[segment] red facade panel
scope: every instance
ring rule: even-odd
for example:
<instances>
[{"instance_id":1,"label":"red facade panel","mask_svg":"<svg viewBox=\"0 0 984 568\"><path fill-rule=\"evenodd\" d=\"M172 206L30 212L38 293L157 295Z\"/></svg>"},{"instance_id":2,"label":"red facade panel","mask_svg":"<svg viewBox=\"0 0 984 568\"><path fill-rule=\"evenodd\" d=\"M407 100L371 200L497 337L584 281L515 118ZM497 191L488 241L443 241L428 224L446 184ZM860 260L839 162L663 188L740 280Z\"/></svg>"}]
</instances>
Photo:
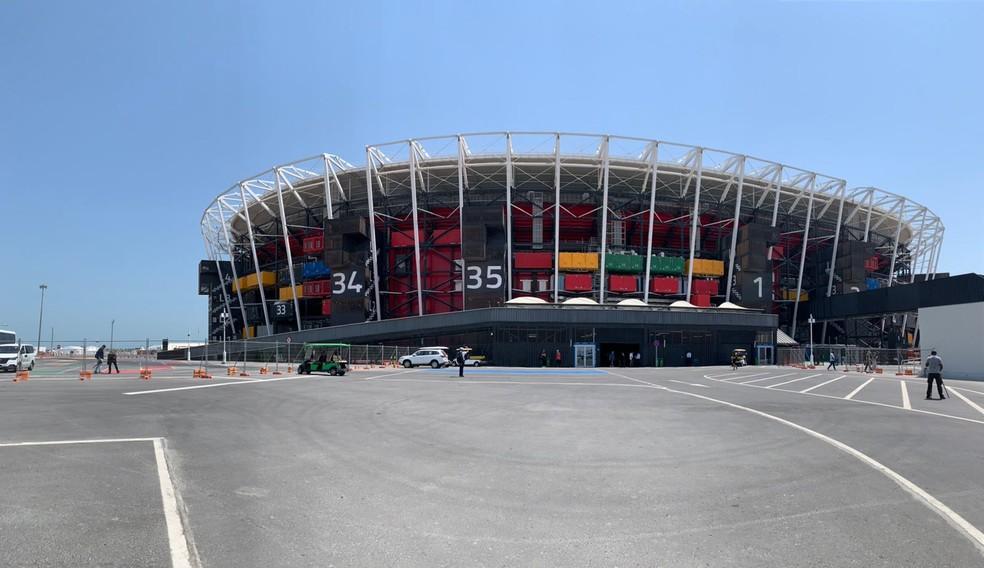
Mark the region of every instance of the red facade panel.
<instances>
[{"instance_id":1,"label":"red facade panel","mask_svg":"<svg viewBox=\"0 0 984 568\"><path fill-rule=\"evenodd\" d=\"M717 295L719 288L719 281L716 279L694 279L692 283L692 294L711 295Z\"/></svg>"},{"instance_id":2,"label":"red facade panel","mask_svg":"<svg viewBox=\"0 0 984 568\"><path fill-rule=\"evenodd\" d=\"M711 307L710 295L704 294L692 294L691 296L690 303L698 307Z\"/></svg>"},{"instance_id":3,"label":"red facade panel","mask_svg":"<svg viewBox=\"0 0 984 568\"><path fill-rule=\"evenodd\" d=\"M312 281L303 282L303 296L307 298L331 296L332 284L331 280L316 280Z\"/></svg>"},{"instance_id":4,"label":"red facade panel","mask_svg":"<svg viewBox=\"0 0 984 568\"><path fill-rule=\"evenodd\" d=\"M657 294L680 294L680 279L676 277L652 277L650 281L650 291Z\"/></svg>"},{"instance_id":5,"label":"red facade panel","mask_svg":"<svg viewBox=\"0 0 984 568\"><path fill-rule=\"evenodd\" d=\"M322 235L317 235L304 238L302 249L305 254L315 254L324 251L324 239Z\"/></svg>"},{"instance_id":6,"label":"red facade panel","mask_svg":"<svg viewBox=\"0 0 984 568\"><path fill-rule=\"evenodd\" d=\"M331 316L331 299L325 299L321 301L321 315L326 316Z\"/></svg>"}]
</instances>

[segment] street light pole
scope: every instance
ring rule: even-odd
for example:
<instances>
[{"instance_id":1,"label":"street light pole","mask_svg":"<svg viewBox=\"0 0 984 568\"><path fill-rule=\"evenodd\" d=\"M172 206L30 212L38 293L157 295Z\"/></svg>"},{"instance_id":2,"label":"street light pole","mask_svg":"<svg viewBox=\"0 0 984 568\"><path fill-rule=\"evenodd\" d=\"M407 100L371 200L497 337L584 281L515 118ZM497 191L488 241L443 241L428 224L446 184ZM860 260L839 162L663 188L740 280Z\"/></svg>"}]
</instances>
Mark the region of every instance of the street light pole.
<instances>
[{"instance_id":1,"label":"street light pole","mask_svg":"<svg viewBox=\"0 0 984 568\"><path fill-rule=\"evenodd\" d=\"M813 326L816 322L811 312L808 319L810 335L810 360L811 364L815 365L814 347L813 332Z\"/></svg>"},{"instance_id":2,"label":"street light pole","mask_svg":"<svg viewBox=\"0 0 984 568\"><path fill-rule=\"evenodd\" d=\"M190 342L190 331L187 335L186 352L186 361L189 362L191 361L190 352L191 347Z\"/></svg>"},{"instance_id":3,"label":"street light pole","mask_svg":"<svg viewBox=\"0 0 984 568\"><path fill-rule=\"evenodd\" d=\"M36 350L38 354L40 349L41 343L41 338L43 318L43 311L45 292L48 286L42 282L39 287L41 291L40 310L39 316L38 339Z\"/></svg>"},{"instance_id":4,"label":"street light pole","mask_svg":"<svg viewBox=\"0 0 984 568\"><path fill-rule=\"evenodd\" d=\"M110 340L109 351L112 352L113 350L114 331L115 329L115 319L111 320L111 331Z\"/></svg>"}]
</instances>

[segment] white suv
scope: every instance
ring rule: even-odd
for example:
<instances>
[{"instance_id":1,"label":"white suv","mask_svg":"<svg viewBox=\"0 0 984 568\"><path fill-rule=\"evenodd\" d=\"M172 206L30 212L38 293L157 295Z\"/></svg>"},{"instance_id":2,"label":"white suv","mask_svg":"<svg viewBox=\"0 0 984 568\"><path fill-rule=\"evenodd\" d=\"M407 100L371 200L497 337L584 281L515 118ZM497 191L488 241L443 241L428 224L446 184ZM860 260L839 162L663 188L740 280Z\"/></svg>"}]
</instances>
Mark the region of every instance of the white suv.
<instances>
[{"instance_id":1,"label":"white suv","mask_svg":"<svg viewBox=\"0 0 984 568\"><path fill-rule=\"evenodd\" d=\"M435 369L448 366L450 362L448 356L444 350L433 348L422 348L410 355L400 357L399 362L403 367L408 368L421 365L428 365Z\"/></svg>"},{"instance_id":2,"label":"white suv","mask_svg":"<svg viewBox=\"0 0 984 568\"><path fill-rule=\"evenodd\" d=\"M0 370L12 372L18 370L18 359L20 362L20 368L24 370L33 370L36 356L34 345L20 345L19 350L17 344L5 344L0 346Z\"/></svg>"}]
</instances>

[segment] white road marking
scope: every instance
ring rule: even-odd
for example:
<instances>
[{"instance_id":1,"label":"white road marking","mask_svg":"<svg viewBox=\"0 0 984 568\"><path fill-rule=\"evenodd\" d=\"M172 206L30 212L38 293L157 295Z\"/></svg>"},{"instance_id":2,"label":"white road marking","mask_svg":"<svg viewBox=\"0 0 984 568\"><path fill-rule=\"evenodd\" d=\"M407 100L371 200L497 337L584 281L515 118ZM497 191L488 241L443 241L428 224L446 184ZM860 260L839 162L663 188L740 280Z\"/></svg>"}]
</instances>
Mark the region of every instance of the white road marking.
<instances>
[{"instance_id":1,"label":"white road marking","mask_svg":"<svg viewBox=\"0 0 984 568\"><path fill-rule=\"evenodd\" d=\"M744 381L736 384L751 384L763 381L770 380L787 376L791 374L785 374L783 375L771 376L767 376L762 378L756 379L749 381Z\"/></svg>"},{"instance_id":2,"label":"white road marking","mask_svg":"<svg viewBox=\"0 0 984 568\"><path fill-rule=\"evenodd\" d=\"M843 375L838 377L808 388L797 392L802 393L808 393L816 389L844 378L847 376Z\"/></svg>"},{"instance_id":3,"label":"white road marking","mask_svg":"<svg viewBox=\"0 0 984 568\"><path fill-rule=\"evenodd\" d=\"M984 557L984 533L946 505L917 485L900 474L866 454L836 439L786 419L748 407L691 392L681 391L658 385L647 383L655 388L720 404L757 415L798 430L835 448L855 458L887 477L958 530L974 544L980 554ZM615 375L645 383L647 381L641 381L615 373L610 373Z\"/></svg>"},{"instance_id":4,"label":"white road marking","mask_svg":"<svg viewBox=\"0 0 984 568\"><path fill-rule=\"evenodd\" d=\"M950 387L946 390L954 394L974 409L984 415L984 408L983 408L965 396L954 388Z\"/></svg>"},{"instance_id":5,"label":"white road marking","mask_svg":"<svg viewBox=\"0 0 984 568\"><path fill-rule=\"evenodd\" d=\"M178 510L177 497L173 485L164 451L162 439L158 438L154 440L154 449L163 506L164 510L171 556L171 563L173 568L191 568L191 557L183 523Z\"/></svg>"},{"instance_id":6,"label":"white road marking","mask_svg":"<svg viewBox=\"0 0 984 568\"><path fill-rule=\"evenodd\" d=\"M780 383L772 385L767 386L768 389L774 388L788 384L808 379L817 377L822 375L819 374L810 375L794 379Z\"/></svg>"},{"instance_id":7,"label":"white road marking","mask_svg":"<svg viewBox=\"0 0 984 568\"><path fill-rule=\"evenodd\" d=\"M742 375L725 379L717 379L723 382L733 381L738 380L765 375L770 373L773 371L767 371L769 372L764 372Z\"/></svg>"},{"instance_id":8,"label":"white road marking","mask_svg":"<svg viewBox=\"0 0 984 568\"><path fill-rule=\"evenodd\" d=\"M984 395L984 392L974 390L963 387L959 387L965 392L969 392L981 395Z\"/></svg>"},{"instance_id":9,"label":"white road marking","mask_svg":"<svg viewBox=\"0 0 984 568\"><path fill-rule=\"evenodd\" d=\"M274 378L236 381L179 387L127 392L123 395L136 395L178 391L208 388L237 385L258 384L272 382L292 380L308 378L318 378L318 376L306 375L297 375L293 376L281 377ZM393 373L387 373L370 377L352 377L367 380L419 371L401 371Z\"/></svg>"},{"instance_id":10,"label":"white road marking","mask_svg":"<svg viewBox=\"0 0 984 568\"><path fill-rule=\"evenodd\" d=\"M907 410L911 410L912 409L905 381L899 381L900 386L902 395L902 407Z\"/></svg>"},{"instance_id":11,"label":"white road marking","mask_svg":"<svg viewBox=\"0 0 984 568\"><path fill-rule=\"evenodd\" d=\"M671 379L668 380L679 384L684 384L692 386L707 388L711 388L707 385L692 383Z\"/></svg>"},{"instance_id":12,"label":"white road marking","mask_svg":"<svg viewBox=\"0 0 984 568\"><path fill-rule=\"evenodd\" d=\"M876 379L872 377L865 382L859 386L846 396L843 398L847 400L852 400L855 395L859 393L862 389L870 383Z\"/></svg>"},{"instance_id":13,"label":"white road marking","mask_svg":"<svg viewBox=\"0 0 984 568\"><path fill-rule=\"evenodd\" d=\"M125 442L152 442L161 438L153 437L140 437L136 438L122 438L100 439L64 440L24 442L12 442L0 443L0 447L40 446L57 445L80 444L112 443Z\"/></svg>"}]
</instances>

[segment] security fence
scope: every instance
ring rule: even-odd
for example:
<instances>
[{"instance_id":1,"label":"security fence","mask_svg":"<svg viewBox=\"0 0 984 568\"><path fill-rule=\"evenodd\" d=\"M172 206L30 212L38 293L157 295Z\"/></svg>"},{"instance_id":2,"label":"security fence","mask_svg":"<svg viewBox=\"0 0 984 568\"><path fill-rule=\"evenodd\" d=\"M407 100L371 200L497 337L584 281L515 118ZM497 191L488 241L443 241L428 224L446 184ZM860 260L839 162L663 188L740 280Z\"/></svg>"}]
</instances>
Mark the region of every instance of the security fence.
<instances>
[{"instance_id":1,"label":"security fence","mask_svg":"<svg viewBox=\"0 0 984 568\"><path fill-rule=\"evenodd\" d=\"M200 361L255 362L272 364L281 363L301 363L307 355L314 359L324 356L345 359L351 365L365 365L369 366L396 365L400 357L414 352L418 348L405 346L330 344L320 344L309 348L310 352L306 354L304 344L277 341L237 340L238 341L215 342L189 348L175 349L158 354L161 359Z\"/></svg>"},{"instance_id":2,"label":"security fence","mask_svg":"<svg viewBox=\"0 0 984 568\"><path fill-rule=\"evenodd\" d=\"M777 364L783 366L829 366L832 353L838 367L864 372L876 372L880 369L884 372L919 375L922 369L921 350L916 348L882 349L850 345L816 344L813 347L813 356L811 359L809 346L783 347L777 348Z\"/></svg>"}]
</instances>

